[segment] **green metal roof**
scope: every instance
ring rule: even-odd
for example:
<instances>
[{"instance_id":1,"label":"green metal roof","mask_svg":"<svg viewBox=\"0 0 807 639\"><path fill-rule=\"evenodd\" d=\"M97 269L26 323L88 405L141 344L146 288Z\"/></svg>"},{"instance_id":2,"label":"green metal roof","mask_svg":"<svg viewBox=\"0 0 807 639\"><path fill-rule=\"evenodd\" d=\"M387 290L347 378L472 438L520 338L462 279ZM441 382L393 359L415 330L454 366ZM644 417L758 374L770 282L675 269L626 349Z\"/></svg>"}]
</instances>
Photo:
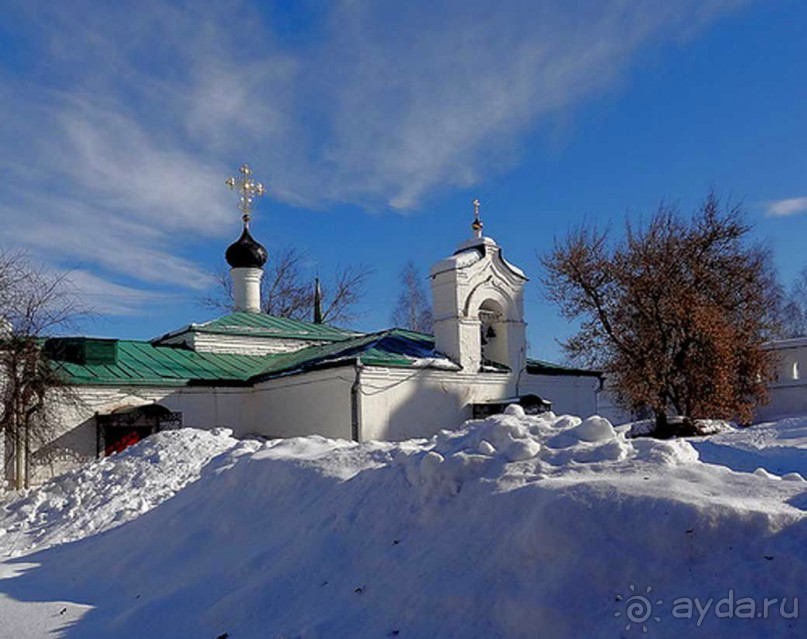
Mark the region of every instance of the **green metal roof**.
<instances>
[{"instance_id":1,"label":"green metal roof","mask_svg":"<svg viewBox=\"0 0 807 639\"><path fill-rule=\"evenodd\" d=\"M356 333L324 324L319 324L286 318L276 317L263 313L241 312L235 312L210 321L197 324L193 324L153 340L156 344L168 337L187 332L194 332L227 335L258 337L270 337L288 339L296 339L318 341L332 341L343 340L357 335Z\"/></svg>"},{"instance_id":2,"label":"green metal roof","mask_svg":"<svg viewBox=\"0 0 807 639\"><path fill-rule=\"evenodd\" d=\"M52 357L69 382L84 385L141 385L178 386L216 384L225 385L246 385L281 375L357 361L366 365L385 366L413 366L419 358L433 357L434 340L429 336L398 329L358 336L324 344L311 346L293 352L262 355L229 354L198 352L179 346L127 340L95 340L91 338L55 338ZM88 347L100 342L116 344L114 361L106 363L73 359L73 355L64 355L64 349L58 349L60 340L72 344L84 342Z\"/></svg>"},{"instance_id":3,"label":"green metal roof","mask_svg":"<svg viewBox=\"0 0 807 639\"><path fill-rule=\"evenodd\" d=\"M139 385L162 386L215 385L249 385L275 377L357 362L370 366L399 367L435 367L433 359L442 360L438 367L456 367L434 351L435 342L432 336L401 329L392 329L381 332L361 335L344 332L342 340L312 345L293 352L262 355L231 354L198 352L181 346L129 340L105 340L77 337L48 340L51 357L70 383L85 385ZM539 360L529 359L527 365L528 372L533 374L599 376L598 372L566 367ZM241 316L254 314L238 313L233 315Z\"/></svg>"},{"instance_id":4,"label":"green metal roof","mask_svg":"<svg viewBox=\"0 0 807 639\"><path fill-rule=\"evenodd\" d=\"M585 376L602 377L602 372L593 370L569 367L541 360L528 358L526 366L528 374L544 375L567 376Z\"/></svg>"},{"instance_id":5,"label":"green metal roof","mask_svg":"<svg viewBox=\"0 0 807 639\"><path fill-rule=\"evenodd\" d=\"M386 331L364 335L339 342L312 346L295 352L273 355L267 367L259 374L254 377L252 381L259 381L286 374L344 363L358 362L371 366L409 367L417 364L419 360L435 357L433 337L401 329L391 329Z\"/></svg>"},{"instance_id":6,"label":"green metal roof","mask_svg":"<svg viewBox=\"0 0 807 639\"><path fill-rule=\"evenodd\" d=\"M117 340L117 355L114 363L106 364L87 363L81 364L69 361L55 361L58 367L71 383L86 385L137 385L182 386L201 381L245 382L265 367L267 356L260 356L195 352L184 348L167 346L156 346L151 343L127 340Z\"/></svg>"}]
</instances>

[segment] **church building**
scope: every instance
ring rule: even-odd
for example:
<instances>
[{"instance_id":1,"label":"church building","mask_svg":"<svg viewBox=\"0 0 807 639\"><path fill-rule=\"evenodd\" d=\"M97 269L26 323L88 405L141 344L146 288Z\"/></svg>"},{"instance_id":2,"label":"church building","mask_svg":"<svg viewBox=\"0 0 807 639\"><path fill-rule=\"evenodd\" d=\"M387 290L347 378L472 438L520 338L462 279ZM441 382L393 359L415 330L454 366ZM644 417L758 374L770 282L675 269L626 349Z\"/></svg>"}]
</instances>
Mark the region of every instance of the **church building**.
<instances>
[{"instance_id":1,"label":"church building","mask_svg":"<svg viewBox=\"0 0 807 639\"><path fill-rule=\"evenodd\" d=\"M244 224L242 234L224 253L231 272L234 308L228 315L176 329L149 341L68 337L49 339L44 347L63 373L76 399L60 407L57 431L46 445L32 446L28 465L31 483L42 481L84 460L111 454L158 430L177 427L230 428L237 437L279 438L314 435L358 441L395 440L430 436L442 429L456 427L471 417L488 415L517 400L529 411L551 410L585 416L595 413L600 377L596 372L564 367L527 357L523 303L526 274L506 260L501 247L484 232L476 200L471 237L430 268L434 336L394 327L369 334L317 323L270 316L261 312L261 280L268 257L266 249L253 237L250 225L251 202L265 191L246 165L227 184L239 191Z\"/></svg>"}]
</instances>

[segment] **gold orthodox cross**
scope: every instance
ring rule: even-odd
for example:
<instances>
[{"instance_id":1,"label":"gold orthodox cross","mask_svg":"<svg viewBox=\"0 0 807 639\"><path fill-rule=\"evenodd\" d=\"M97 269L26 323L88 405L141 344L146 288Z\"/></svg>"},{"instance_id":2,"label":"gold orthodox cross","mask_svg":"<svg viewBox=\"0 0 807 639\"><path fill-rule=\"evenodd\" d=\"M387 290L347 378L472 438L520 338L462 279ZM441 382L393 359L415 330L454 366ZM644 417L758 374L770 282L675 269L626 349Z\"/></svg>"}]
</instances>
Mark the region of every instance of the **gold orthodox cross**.
<instances>
[{"instance_id":1,"label":"gold orthodox cross","mask_svg":"<svg viewBox=\"0 0 807 639\"><path fill-rule=\"evenodd\" d=\"M232 190L238 189L240 199L238 208L242 213L242 219L245 225L248 226L251 216L253 200L257 197L263 196L266 192L265 187L259 182L252 179L252 170L247 164L243 164L239 170L241 176L237 178L233 177L228 178L225 183Z\"/></svg>"}]
</instances>

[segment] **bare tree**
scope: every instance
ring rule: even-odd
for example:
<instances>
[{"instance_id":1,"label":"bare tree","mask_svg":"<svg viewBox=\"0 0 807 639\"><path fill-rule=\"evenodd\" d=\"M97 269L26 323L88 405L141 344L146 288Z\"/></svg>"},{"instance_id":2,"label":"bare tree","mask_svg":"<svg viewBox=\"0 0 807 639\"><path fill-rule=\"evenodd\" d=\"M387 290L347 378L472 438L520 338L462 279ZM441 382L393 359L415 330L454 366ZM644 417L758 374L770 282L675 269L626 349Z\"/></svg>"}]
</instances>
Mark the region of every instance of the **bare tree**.
<instances>
[{"instance_id":1,"label":"bare tree","mask_svg":"<svg viewBox=\"0 0 807 639\"><path fill-rule=\"evenodd\" d=\"M715 195L711 193L690 218L684 218L673 207L662 205L647 224L638 229L627 223L624 239L610 243L609 233L589 225L578 229L541 260L546 272L544 283L549 298L557 302L566 318L581 321L579 332L563 345L573 360L603 369L612 381L619 403L630 409L651 409L656 417L657 435L670 435L667 416L670 409L687 418L690 428L698 417L735 418L749 423L756 404L766 399L765 382L772 373L768 354L761 348L769 335L775 304L775 276L768 251L747 243L749 228L739 207L723 207Z\"/></svg>"},{"instance_id":2,"label":"bare tree","mask_svg":"<svg viewBox=\"0 0 807 639\"><path fill-rule=\"evenodd\" d=\"M50 361L43 347L44 338L54 330L69 325L83 312L66 275L51 272L35 264L22 252L0 252L0 430L5 442L4 472L13 475L16 488L27 487L29 479L31 447L45 442L52 427L49 406L63 394L68 396L71 392L63 382L57 367Z\"/></svg>"},{"instance_id":3,"label":"bare tree","mask_svg":"<svg viewBox=\"0 0 807 639\"><path fill-rule=\"evenodd\" d=\"M304 265L307 259L305 254L292 247L284 249L271 257L265 269L261 284L262 311L272 316L311 321L314 315L315 281L304 276ZM367 267L359 265L339 267L321 282L322 323L333 324L343 324L355 319L355 309L364 294L364 288L372 271ZM233 300L231 279L228 272L222 271L216 275L218 293L200 301L205 307L220 310L231 310Z\"/></svg>"},{"instance_id":4,"label":"bare tree","mask_svg":"<svg viewBox=\"0 0 807 639\"><path fill-rule=\"evenodd\" d=\"M393 325L424 333L431 333L433 320L431 308L424 290L423 281L418 270L413 261L409 260L401 271L400 278L402 288L392 313L391 320Z\"/></svg>"},{"instance_id":5,"label":"bare tree","mask_svg":"<svg viewBox=\"0 0 807 639\"><path fill-rule=\"evenodd\" d=\"M788 292L783 295L783 301L780 313L782 336L786 338L798 337L807 335L807 266L799 274Z\"/></svg>"}]
</instances>

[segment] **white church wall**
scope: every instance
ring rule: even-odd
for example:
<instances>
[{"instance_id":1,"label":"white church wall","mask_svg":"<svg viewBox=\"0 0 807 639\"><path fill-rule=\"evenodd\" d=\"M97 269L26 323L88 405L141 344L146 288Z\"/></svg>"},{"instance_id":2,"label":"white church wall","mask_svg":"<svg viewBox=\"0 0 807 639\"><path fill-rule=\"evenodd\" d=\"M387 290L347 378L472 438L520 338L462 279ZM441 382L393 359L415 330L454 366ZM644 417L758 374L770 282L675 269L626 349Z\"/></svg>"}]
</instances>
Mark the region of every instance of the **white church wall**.
<instances>
[{"instance_id":1,"label":"white church wall","mask_svg":"<svg viewBox=\"0 0 807 639\"><path fill-rule=\"evenodd\" d=\"M178 389L162 398L159 403L172 410L182 412L183 419L182 423L183 427L189 427L207 429L218 427L230 428L236 436L248 429L244 408L251 390L250 388L212 387L202 386L198 387L185 387Z\"/></svg>"},{"instance_id":2,"label":"white church wall","mask_svg":"<svg viewBox=\"0 0 807 639\"><path fill-rule=\"evenodd\" d=\"M38 484L73 468L78 464L94 459L97 451L97 438L94 417L96 406L108 399L112 400L115 396L114 389L109 389L108 393L93 389L74 389L74 396L67 399L58 398L47 408L50 412L47 432L43 433L44 441L39 437L39 433L32 435L29 480L31 484Z\"/></svg>"},{"instance_id":3,"label":"white church wall","mask_svg":"<svg viewBox=\"0 0 807 639\"><path fill-rule=\"evenodd\" d=\"M513 375L497 373L468 374L430 369L367 367L362 370L360 404L361 409L360 434L362 440L400 440L435 435L440 429L457 427L471 417L471 404L482 401L502 398L514 395L515 379Z\"/></svg>"},{"instance_id":4,"label":"white church wall","mask_svg":"<svg viewBox=\"0 0 807 639\"><path fill-rule=\"evenodd\" d=\"M245 403L245 398L251 389L199 387L87 386L73 387L73 396L65 401L59 401L51 420L52 427L47 434L47 443L32 441L31 474L31 483L39 483L96 457L98 443L95 413L108 411L119 406L156 402L173 411L180 411L183 415L183 426L209 429L218 426L230 427L236 433L248 430L243 421L242 407Z\"/></svg>"},{"instance_id":5,"label":"white church wall","mask_svg":"<svg viewBox=\"0 0 807 639\"><path fill-rule=\"evenodd\" d=\"M331 438L351 439L351 388L355 379L354 367L349 366L335 368L268 380L255 386L247 402L247 421L250 430L237 435L256 434L271 438L305 436L315 434Z\"/></svg>"},{"instance_id":6,"label":"white church wall","mask_svg":"<svg viewBox=\"0 0 807 639\"><path fill-rule=\"evenodd\" d=\"M773 352L776 364L775 374L777 383L791 384L795 382L804 381L807 376L807 337L794 338L774 341L766 345L766 349Z\"/></svg>"},{"instance_id":7,"label":"white church wall","mask_svg":"<svg viewBox=\"0 0 807 639\"><path fill-rule=\"evenodd\" d=\"M69 396L52 397L49 406L49 426L45 436L47 441L38 441L38 437L32 437L31 452L30 479L31 483L40 483L72 468L77 464L91 460L97 456L97 434L94 416L103 406L113 406L127 399L140 398L144 401L154 401L146 395L154 395L153 389L137 389L139 395L133 395L132 389L104 386L78 386L72 388Z\"/></svg>"},{"instance_id":8,"label":"white church wall","mask_svg":"<svg viewBox=\"0 0 807 639\"><path fill-rule=\"evenodd\" d=\"M523 319L523 288L526 278L519 270L503 261L499 248L491 238L478 238L462 244L458 253L435 264L430 271L436 349L463 367L466 372L476 372L479 368L484 349L485 356L518 371L524 367L526 354L525 325ZM483 348L480 330L494 328L495 337ZM484 323L479 311L488 318Z\"/></svg>"},{"instance_id":9,"label":"white church wall","mask_svg":"<svg viewBox=\"0 0 807 639\"><path fill-rule=\"evenodd\" d=\"M201 333L193 333L193 339L186 338L179 343L186 343L197 352L222 353L231 353L253 355L262 355L292 352L311 346L322 344L324 342L293 339L257 337Z\"/></svg>"},{"instance_id":10,"label":"white church wall","mask_svg":"<svg viewBox=\"0 0 807 639\"><path fill-rule=\"evenodd\" d=\"M519 395L535 394L552 403L552 410L557 414L570 414L586 417L597 413L597 391L599 387L599 379L591 376L564 376L534 375L525 373L520 380L519 389Z\"/></svg>"},{"instance_id":11,"label":"white church wall","mask_svg":"<svg viewBox=\"0 0 807 639\"><path fill-rule=\"evenodd\" d=\"M756 417L757 421L788 415L807 413L807 337L774 341L767 345L768 350L773 351L776 363L775 374L775 379L769 386L768 390L769 400L768 404L759 408Z\"/></svg>"},{"instance_id":12,"label":"white church wall","mask_svg":"<svg viewBox=\"0 0 807 639\"><path fill-rule=\"evenodd\" d=\"M617 425L624 424L636 420L637 417L617 404L615 394L606 388L602 388L597 395L597 414L609 420L612 424Z\"/></svg>"},{"instance_id":13,"label":"white church wall","mask_svg":"<svg viewBox=\"0 0 807 639\"><path fill-rule=\"evenodd\" d=\"M763 421L789 415L800 415L807 414L807 382L803 381L797 382L779 382L768 389L769 401L767 405L760 407L757 411L755 421Z\"/></svg>"},{"instance_id":14,"label":"white church wall","mask_svg":"<svg viewBox=\"0 0 807 639\"><path fill-rule=\"evenodd\" d=\"M202 333L191 330L186 331L160 339L159 343L163 345L180 345L199 352L222 353L231 353L253 355L263 355L280 353L293 352L309 346L319 345L325 342L296 339L230 335L210 333Z\"/></svg>"}]
</instances>

